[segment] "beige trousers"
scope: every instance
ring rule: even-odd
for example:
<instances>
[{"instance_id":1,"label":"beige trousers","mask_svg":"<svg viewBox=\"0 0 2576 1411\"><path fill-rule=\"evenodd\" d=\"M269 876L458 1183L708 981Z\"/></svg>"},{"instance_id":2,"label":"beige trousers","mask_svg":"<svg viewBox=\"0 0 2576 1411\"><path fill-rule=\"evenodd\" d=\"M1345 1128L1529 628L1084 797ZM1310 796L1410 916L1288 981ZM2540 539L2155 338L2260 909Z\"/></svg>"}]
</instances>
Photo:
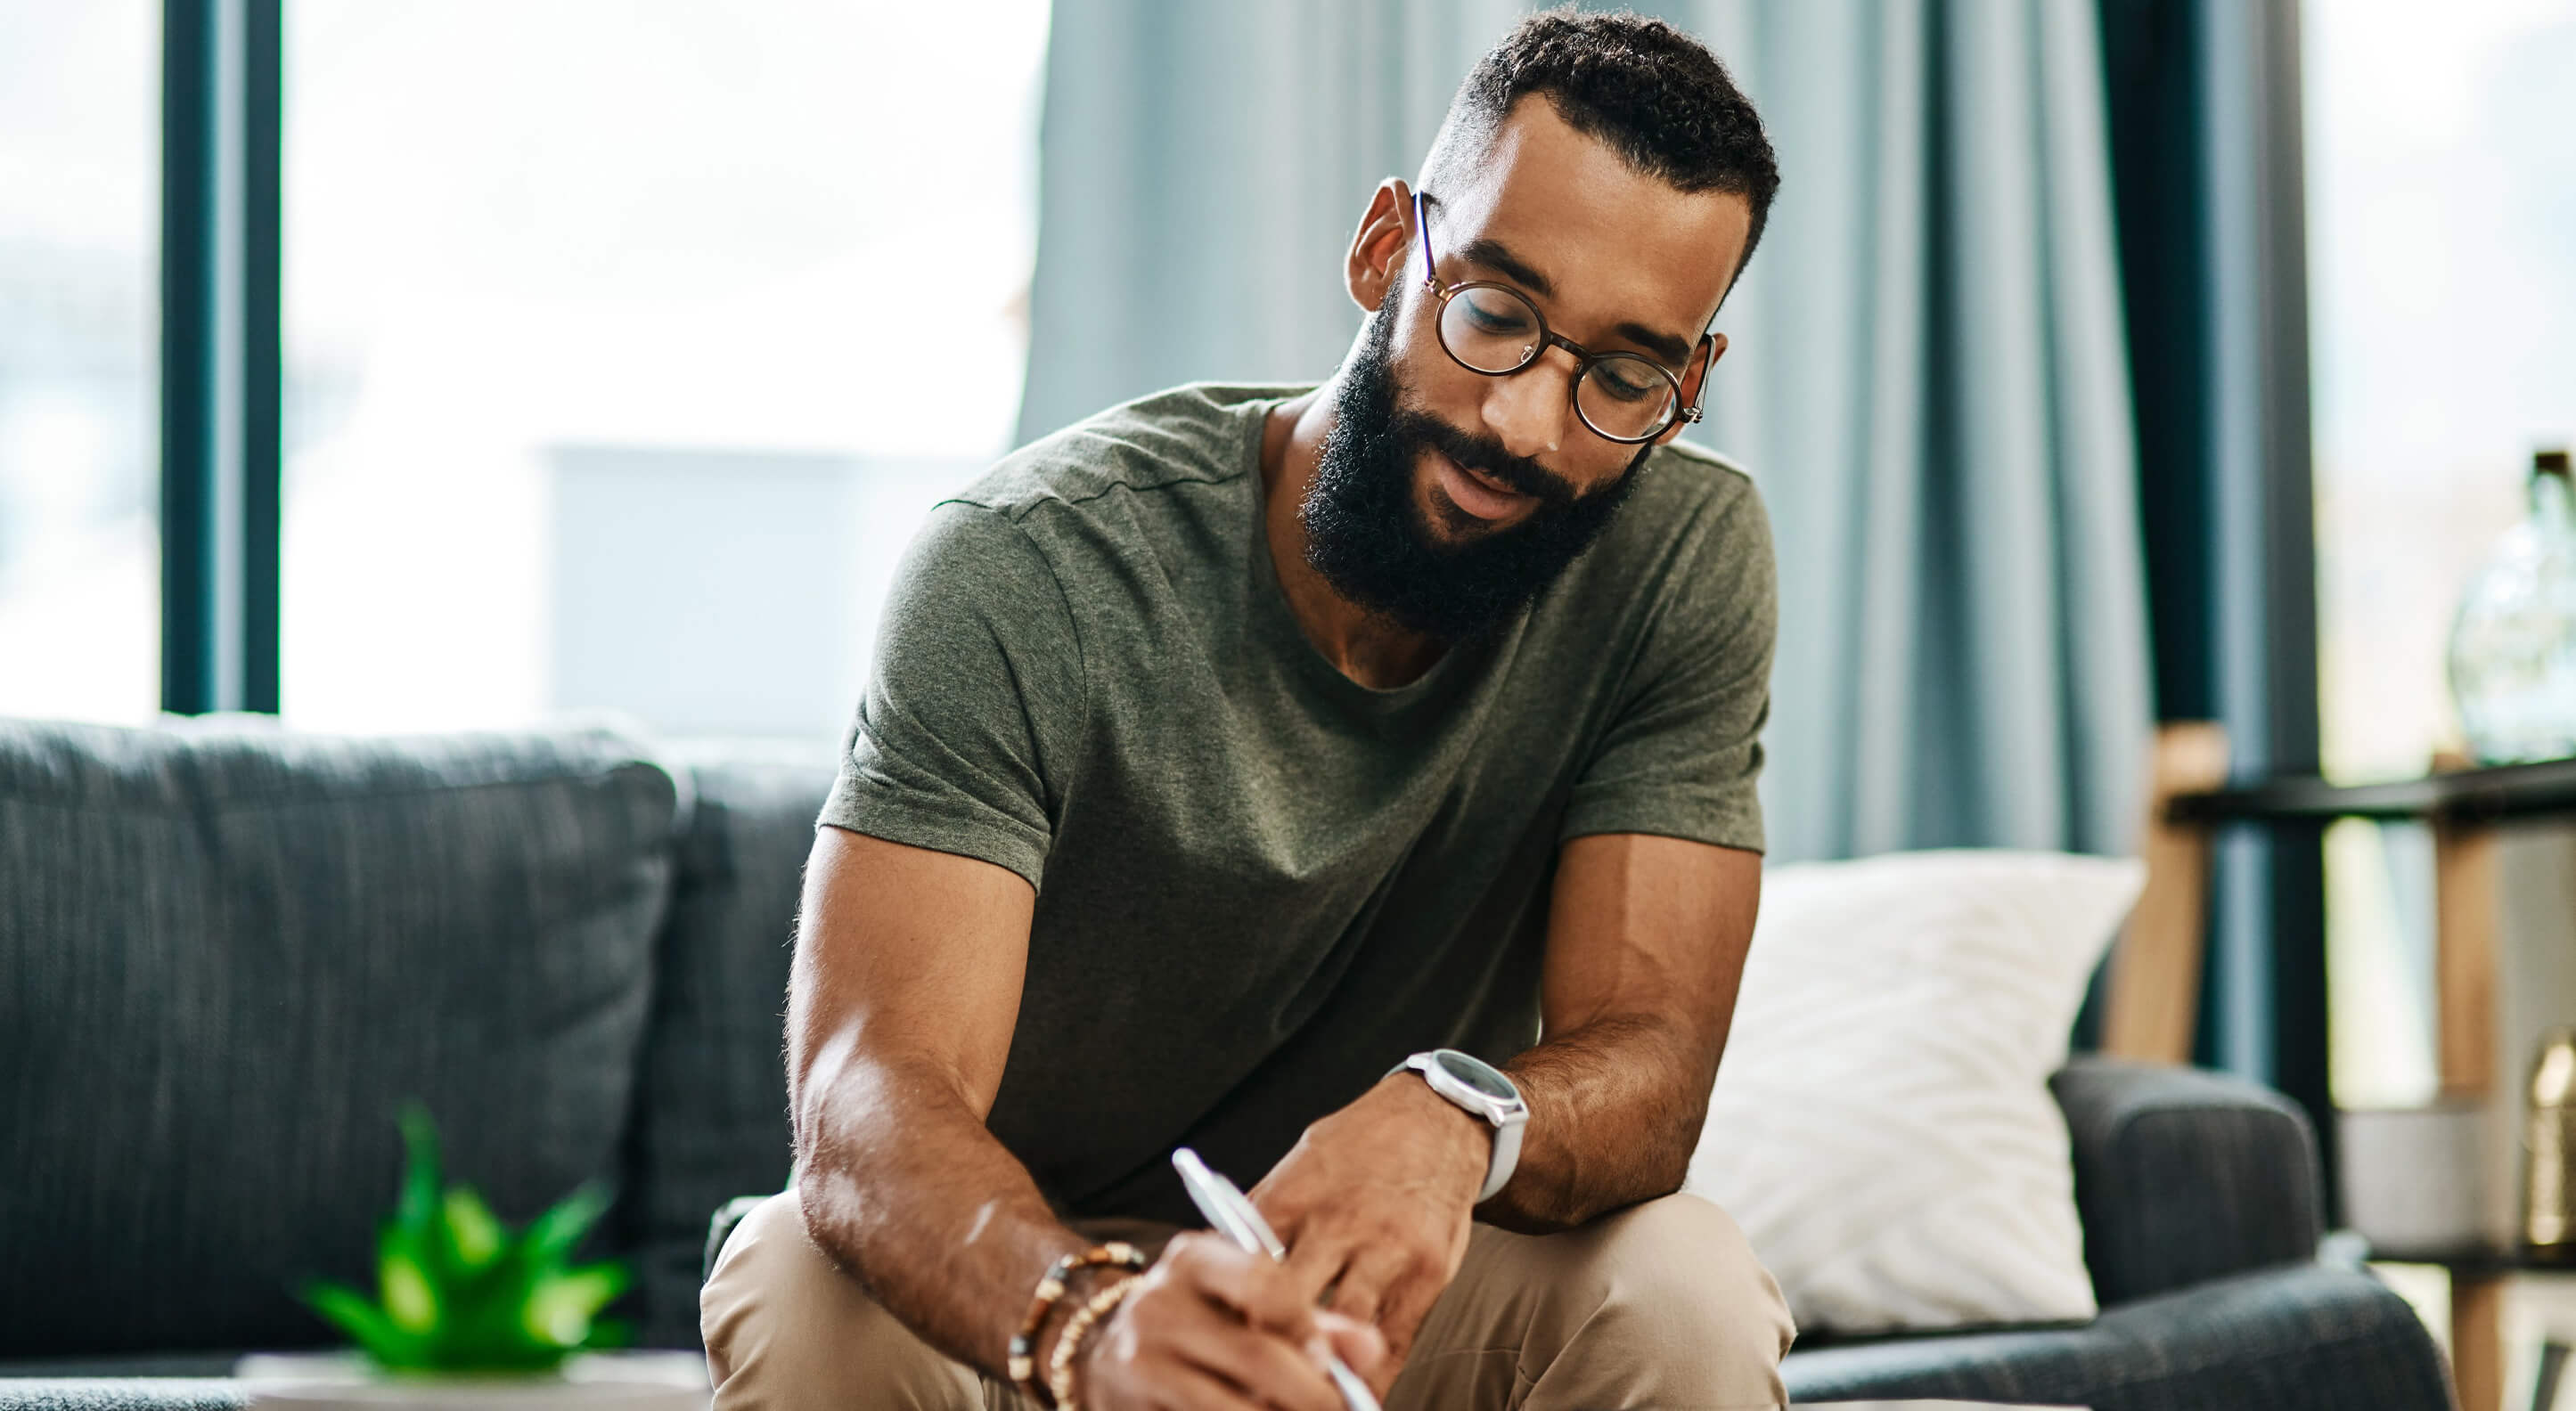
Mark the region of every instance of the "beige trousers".
<instances>
[{"instance_id":1,"label":"beige trousers","mask_svg":"<svg viewBox=\"0 0 2576 1411\"><path fill-rule=\"evenodd\" d=\"M1477 1224L1458 1275L1431 1310L1387 1402L1387 1411L1737 1411L1785 1402L1777 1368L1795 1333L1783 1296L1728 1215L1700 1197L1674 1194L1553 1236L1525 1236ZM733 1232L700 1299L717 1411L875 1411L879 1408L1024 1411L1032 1405L1010 1388L932 1350L868 1298L810 1239L793 1191L765 1201ZM1114 1226L1077 1226L1093 1238L1153 1236L1123 1221Z\"/></svg>"}]
</instances>

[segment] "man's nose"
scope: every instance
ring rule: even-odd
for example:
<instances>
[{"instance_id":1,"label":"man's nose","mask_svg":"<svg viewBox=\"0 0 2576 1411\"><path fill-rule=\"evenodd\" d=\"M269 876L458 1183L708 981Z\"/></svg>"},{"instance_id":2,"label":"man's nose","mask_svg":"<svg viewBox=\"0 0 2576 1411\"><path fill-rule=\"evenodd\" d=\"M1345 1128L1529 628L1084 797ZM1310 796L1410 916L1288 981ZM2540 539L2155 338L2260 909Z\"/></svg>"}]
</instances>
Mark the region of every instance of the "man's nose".
<instances>
[{"instance_id":1,"label":"man's nose","mask_svg":"<svg viewBox=\"0 0 2576 1411\"><path fill-rule=\"evenodd\" d=\"M1573 357L1560 348L1544 348L1535 364L1510 375L1491 379L1482 408L1485 422L1509 452L1524 459L1545 460L1554 457L1568 433L1573 411L1571 380L1579 369Z\"/></svg>"}]
</instances>

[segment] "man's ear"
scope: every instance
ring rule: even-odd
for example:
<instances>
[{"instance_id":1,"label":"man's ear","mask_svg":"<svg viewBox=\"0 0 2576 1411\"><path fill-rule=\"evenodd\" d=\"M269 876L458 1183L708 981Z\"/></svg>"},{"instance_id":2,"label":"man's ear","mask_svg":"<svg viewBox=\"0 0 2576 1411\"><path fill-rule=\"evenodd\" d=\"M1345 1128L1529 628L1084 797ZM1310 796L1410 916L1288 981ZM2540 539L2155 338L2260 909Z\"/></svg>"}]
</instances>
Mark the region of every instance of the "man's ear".
<instances>
[{"instance_id":1,"label":"man's ear","mask_svg":"<svg viewBox=\"0 0 2576 1411\"><path fill-rule=\"evenodd\" d=\"M1724 333L1710 333L1695 352L1693 363L1685 368L1682 383L1682 406L1687 407L1702 405L1706 380L1727 348L1728 340ZM1654 444L1662 445L1677 437L1691 422L1677 417L1674 423L1656 438Z\"/></svg>"},{"instance_id":2,"label":"man's ear","mask_svg":"<svg viewBox=\"0 0 2576 1411\"><path fill-rule=\"evenodd\" d=\"M1346 290L1363 311L1376 312L1401 276L1413 243L1411 190L1402 179L1389 177L1376 188L1354 236L1346 258Z\"/></svg>"}]
</instances>

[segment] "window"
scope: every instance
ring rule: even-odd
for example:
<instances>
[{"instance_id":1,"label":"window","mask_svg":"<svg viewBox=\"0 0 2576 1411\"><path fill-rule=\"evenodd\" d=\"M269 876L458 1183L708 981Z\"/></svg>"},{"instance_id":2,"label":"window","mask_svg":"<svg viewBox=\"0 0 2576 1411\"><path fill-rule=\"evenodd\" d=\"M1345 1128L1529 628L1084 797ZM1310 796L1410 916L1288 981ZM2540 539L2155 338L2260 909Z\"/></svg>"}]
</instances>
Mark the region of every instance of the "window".
<instances>
[{"instance_id":1,"label":"window","mask_svg":"<svg viewBox=\"0 0 2576 1411\"><path fill-rule=\"evenodd\" d=\"M157 709L159 600L155 383L159 6L146 0L0 0L0 199L0 714L140 722Z\"/></svg>"},{"instance_id":2,"label":"window","mask_svg":"<svg viewBox=\"0 0 2576 1411\"><path fill-rule=\"evenodd\" d=\"M2394 0L2337 0L2305 7L2323 761L2329 773L2349 779L2412 776L2457 735L2443 670L2450 621L2468 577L2522 510L2524 479L2534 445L2576 430L2576 145L2569 144L2566 74L2576 67L2576 0L2513 0L2428 12ZM2345 822L2327 839L2335 1088L2345 1105L2421 1100L2432 1093L2429 843L2420 831Z\"/></svg>"},{"instance_id":3,"label":"window","mask_svg":"<svg viewBox=\"0 0 2576 1411\"><path fill-rule=\"evenodd\" d=\"M722 6L638 6L623 0L296 0L288 12L285 161L287 422L282 710L300 728L399 729L506 723L564 709L616 707L665 732L834 738L855 701L886 576L926 506L1007 448L1024 360L1024 295L1033 253L1036 111L1046 0L971 0L938 8L785 0Z\"/></svg>"}]
</instances>

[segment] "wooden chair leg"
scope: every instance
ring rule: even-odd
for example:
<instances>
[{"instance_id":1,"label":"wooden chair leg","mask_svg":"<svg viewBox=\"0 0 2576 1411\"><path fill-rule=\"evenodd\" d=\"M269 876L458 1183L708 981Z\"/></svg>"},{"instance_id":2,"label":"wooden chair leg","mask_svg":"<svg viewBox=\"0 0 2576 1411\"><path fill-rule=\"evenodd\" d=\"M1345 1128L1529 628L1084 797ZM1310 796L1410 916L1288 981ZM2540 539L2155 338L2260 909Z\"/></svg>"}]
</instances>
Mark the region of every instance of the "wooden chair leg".
<instances>
[{"instance_id":1,"label":"wooden chair leg","mask_svg":"<svg viewBox=\"0 0 2576 1411\"><path fill-rule=\"evenodd\" d=\"M2496 831L2490 826L2444 823L2434 826L2436 885L2436 986L2438 1065L2441 1088L2446 1096L2480 1099L2513 1097L2496 1086L2495 1034L2499 874Z\"/></svg>"},{"instance_id":2,"label":"wooden chair leg","mask_svg":"<svg viewBox=\"0 0 2576 1411\"><path fill-rule=\"evenodd\" d=\"M2496 1276L2453 1273L2451 1292L2451 1360L2460 1411L2503 1411L2501 1306L2504 1280Z\"/></svg>"},{"instance_id":3,"label":"wooden chair leg","mask_svg":"<svg viewBox=\"0 0 2576 1411\"><path fill-rule=\"evenodd\" d=\"M2110 1056L2177 1065L2188 1061L2198 1012L2212 842L2208 829L2169 822L2166 807L2175 795L2216 789L2225 783L2229 751L2225 728L2212 722L2168 724L2159 730L2150 772L2149 809L2141 849L2149 873L2146 885L2116 950L2100 1048Z\"/></svg>"}]
</instances>

